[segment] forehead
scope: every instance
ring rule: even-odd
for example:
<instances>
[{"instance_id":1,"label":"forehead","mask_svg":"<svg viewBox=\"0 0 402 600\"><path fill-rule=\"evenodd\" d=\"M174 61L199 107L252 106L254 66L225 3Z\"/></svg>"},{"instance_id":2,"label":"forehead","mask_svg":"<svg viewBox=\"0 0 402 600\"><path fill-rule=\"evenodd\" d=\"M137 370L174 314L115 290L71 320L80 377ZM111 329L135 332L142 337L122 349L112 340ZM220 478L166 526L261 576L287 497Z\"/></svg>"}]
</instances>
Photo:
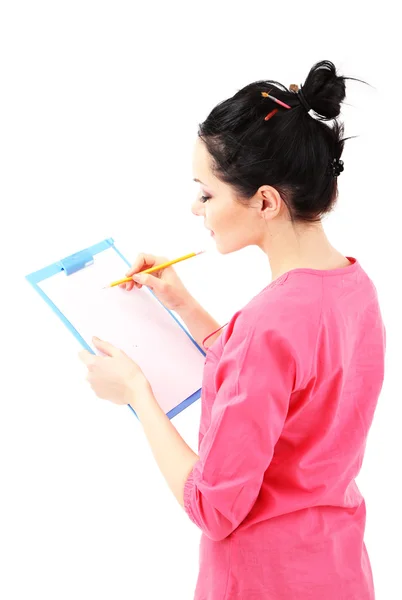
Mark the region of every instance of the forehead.
<instances>
[{"instance_id":1,"label":"forehead","mask_svg":"<svg viewBox=\"0 0 402 600\"><path fill-rule=\"evenodd\" d=\"M193 154L193 161L194 175L202 180L201 173L207 174L211 174L211 157L204 142L198 136L194 145Z\"/></svg>"}]
</instances>

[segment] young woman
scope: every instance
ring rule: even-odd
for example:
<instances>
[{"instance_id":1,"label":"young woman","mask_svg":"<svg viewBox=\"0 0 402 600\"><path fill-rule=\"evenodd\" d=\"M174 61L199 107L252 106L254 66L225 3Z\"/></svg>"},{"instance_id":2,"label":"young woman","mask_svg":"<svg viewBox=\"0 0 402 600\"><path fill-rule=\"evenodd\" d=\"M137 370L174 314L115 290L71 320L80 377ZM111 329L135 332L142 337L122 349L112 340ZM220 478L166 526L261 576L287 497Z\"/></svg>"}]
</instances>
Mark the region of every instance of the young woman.
<instances>
[{"instance_id":1,"label":"young woman","mask_svg":"<svg viewBox=\"0 0 402 600\"><path fill-rule=\"evenodd\" d=\"M366 441L384 376L385 333L374 285L356 258L342 255L328 242L320 218L333 208L337 195L337 178L342 171L343 127L337 120L345 93L345 80L330 61L315 64L300 90L271 81L253 82L214 108L201 126L194 150L194 177L202 188L192 210L212 232L219 252L225 254L256 244L267 255L273 281L234 316L223 330L186 290L172 267L146 277L134 274L167 259L144 254L139 256L128 273L134 280L126 289L148 285L168 308L177 312L200 345L211 334L204 370L198 455L190 449L156 403L150 386L137 364L107 342L96 340L96 347L108 356L94 356L85 351L80 356L88 367L88 378L97 396L119 404L131 404L140 419L157 462L173 493L202 533L196 600L323 600L373 600L374 592L370 564L364 543L365 503L355 482L362 463Z\"/></svg>"}]
</instances>

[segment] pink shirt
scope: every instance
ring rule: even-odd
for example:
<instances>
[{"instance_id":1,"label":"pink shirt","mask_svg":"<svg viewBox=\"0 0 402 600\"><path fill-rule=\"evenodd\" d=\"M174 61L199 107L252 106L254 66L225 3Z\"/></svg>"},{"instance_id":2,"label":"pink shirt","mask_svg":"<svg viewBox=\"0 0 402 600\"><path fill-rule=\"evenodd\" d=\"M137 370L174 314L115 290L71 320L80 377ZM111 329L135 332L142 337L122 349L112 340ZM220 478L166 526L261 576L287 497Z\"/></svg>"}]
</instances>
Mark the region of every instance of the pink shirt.
<instances>
[{"instance_id":1,"label":"pink shirt","mask_svg":"<svg viewBox=\"0 0 402 600\"><path fill-rule=\"evenodd\" d=\"M356 259L349 257L351 265L335 270L294 269L272 282L235 315L207 352L201 399L202 412L199 435L199 457L184 486L185 510L193 522L201 529L200 567L195 600L373 600L374 592L370 564L363 539L365 526L365 503L354 480L361 467L367 437L383 381L385 344L385 332L374 285Z\"/></svg>"}]
</instances>

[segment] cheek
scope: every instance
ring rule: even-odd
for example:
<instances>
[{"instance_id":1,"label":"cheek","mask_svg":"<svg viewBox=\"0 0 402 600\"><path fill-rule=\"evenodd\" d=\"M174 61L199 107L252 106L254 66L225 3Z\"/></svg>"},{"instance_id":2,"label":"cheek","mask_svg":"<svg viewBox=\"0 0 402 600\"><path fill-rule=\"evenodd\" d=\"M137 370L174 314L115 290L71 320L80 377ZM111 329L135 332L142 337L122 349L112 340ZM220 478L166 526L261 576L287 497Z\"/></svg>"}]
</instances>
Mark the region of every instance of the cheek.
<instances>
[{"instance_id":1,"label":"cheek","mask_svg":"<svg viewBox=\"0 0 402 600\"><path fill-rule=\"evenodd\" d=\"M217 217L216 212L217 212L207 201L202 207L205 222L206 222L212 229L214 224L216 224L219 219Z\"/></svg>"},{"instance_id":2,"label":"cheek","mask_svg":"<svg viewBox=\"0 0 402 600\"><path fill-rule=\"evenodd\" d=\"M211 202L206 204L205 211L206 209L206 214L212 221L218 225L223 225L231 223L231 215L229 211L225 210L225 207L220 206L217 202L215 205Z\"/></svg>"},{"instance_id":3,"label":"cheek","mask_svg":"<svg viewBox=\"0 0 402 600\"><path fill-rule=\"evenodd\" d=\"M244 214L233 210L231 211L226 211L221 217L221 221L227 228L229 230L235 235L239 235L243 231L247 230L247 220Z\"/></svg>"}]
</instances>

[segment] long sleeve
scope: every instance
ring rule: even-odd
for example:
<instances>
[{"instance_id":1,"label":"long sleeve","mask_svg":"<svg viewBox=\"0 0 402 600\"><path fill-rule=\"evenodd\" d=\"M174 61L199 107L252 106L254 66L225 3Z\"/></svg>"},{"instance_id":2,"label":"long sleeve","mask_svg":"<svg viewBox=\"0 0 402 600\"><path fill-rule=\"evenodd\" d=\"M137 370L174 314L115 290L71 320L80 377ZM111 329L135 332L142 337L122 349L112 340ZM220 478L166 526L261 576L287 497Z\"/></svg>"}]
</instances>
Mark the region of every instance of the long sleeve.
<instances>
[{"instance_id":1,"label":"long sleeve","mask_svg":"<svg viewBox=\"0 0 402 600\"><path fill-rule=\"evenodd\" d=\"M226 342L215 373L216 395L212 408L210 424L200 444L198 460L186 480L184 491L184 507L191 520L212 540L222 540L233 532L245 518L254 505L260 490L265 472L271 461L276 443L283 428L295 379L296 363L288 342L273 328L261 328L256 318L253 326L236 322L229 338Z\"/></svg>"}]
</instances>

